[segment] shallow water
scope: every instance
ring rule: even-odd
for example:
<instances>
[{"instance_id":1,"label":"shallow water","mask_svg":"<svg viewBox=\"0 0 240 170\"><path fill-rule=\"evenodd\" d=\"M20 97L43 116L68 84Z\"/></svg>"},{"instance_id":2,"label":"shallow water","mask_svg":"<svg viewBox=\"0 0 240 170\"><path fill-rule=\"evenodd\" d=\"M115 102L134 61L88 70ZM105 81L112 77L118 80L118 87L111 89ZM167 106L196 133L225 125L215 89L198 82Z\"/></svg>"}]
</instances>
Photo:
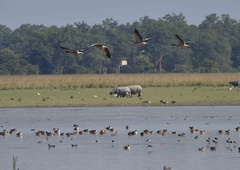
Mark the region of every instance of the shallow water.
<instances>
[{"instance_id":1,"label":"shallow water","mask_svg":"<svg viewBox=\"0 0 240 170\"><path fill-rule=\"evenodd\" d=\"M235 131L235 127L240 125L240 106L219 106L215 107L205 106L189 107L94 107L72 108L28 108L0 109L0 131L16 128L23 133L22 138L16 136L17 131L5 137L0 135L0 170L12 169L12 157L17 155L17 167L21 170L48 170L53 169L64 170L69 169L98 170L115 169L128 170L132 169L145 170L160 170L165 165L173 170L202 170L239 169L240 163L240 153L237 151L240 146L240 132ZM78 124L80 130L87 129L91 130L95 129L98 131L97 135L86 133L83 135L73 135L72 137L62 136L44 136L36 137L35 132L40 130L53 132L53 128L58 128L63 132L74 132L73 124ZM112 136L113 132L107 131L107 135L100 135L98 132L108 126L113 127L117 132L117 136ZM199 131L191 134L189 127L193 125L196 129L208 131L205 135L200 135ZM153 134L142 136L138 135L146 129L152 130ZM157 134L156 130L169 129L165 136ZM232 134L217 134L220 129L226 130L230 129ZM187 137L180 137L176 134L172 134L172 130L178 133L185 133ZM128 136L128 132L138 130L138 134L133 136ZM127 151L122 148L126 145L131 145L131 150ZM210 146L217 146L217 151L210 151ZM205 147L205 152L198 151L198 147ZM48 144L56 145L56 148L48 148ZM130 126L128 130L124 129L126 125ZM206 141L208 138L212 139L210 143ZM71 144L77 144L77 147L72 147ZM199 139L193 138L199 134ZM225 142L230 138L231 143ZM216 139L217 143L211 142ZM147 139L152 140L147 143ZM38 145L38 141L43 142Z\"/></svg>"}]
</instances>

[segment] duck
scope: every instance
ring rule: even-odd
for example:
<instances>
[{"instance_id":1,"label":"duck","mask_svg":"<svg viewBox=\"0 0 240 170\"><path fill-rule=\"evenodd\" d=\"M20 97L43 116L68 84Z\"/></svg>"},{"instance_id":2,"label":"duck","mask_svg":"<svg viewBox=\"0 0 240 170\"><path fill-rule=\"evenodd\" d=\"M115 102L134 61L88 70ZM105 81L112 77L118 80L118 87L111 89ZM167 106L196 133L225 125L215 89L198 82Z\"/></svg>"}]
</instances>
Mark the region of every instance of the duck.
<instances>
[{"instance_id":1,"label":"duck","mask_svg":"<svg viewBox=\"0 0 240 170\"><path fill-rule=\"evenodd\" d=\"M5 136L9 135L9 133L5 128L1 133L0 131L0 135Z\"/></svg>"},{"instance_id":2,"label":"duck","mask_svg":"<svg viewBox=\"0 0 240 170\"><path fill-rule=\"evenodd\" d=\"M18 137L22 137L23 133L21 132L20 132L16 134Z\"/></svg>"},{"instance_id":3,"label":"duck","mask_svg":"<svg viewBox=\"0 0 240 170\"><path fill-rule=\"evenodd\" d=\"M193 138L197 139L199 138L199 135L198 135Z\"/></svg>"},{"instance_id":4,"label":"duck","mask_svg":"<svg viewBox=\"0 0 240 170\"><path fill-rule=\"evenodd\" d=\"M71 147L77 147L77 144L71 144Z\"/></svg>"},{"instance_id":5,"label":"duck","mask_svg":"<svg viewBox=\"0 0 240 170\"><path fill-rule=\"evenodd\" d=\"M205 150L205 148L204 147L200 147L199 149L198 147L198 151L204 152Z\"/></svg>"},{"instance_id":6,"label":"duck","mask_svg":"<svg viewBox=\"0 0 240 170\"><path fill-rule=\"evenodd\" d=\"M74 131L79 132L80 128L78 126L74 128Z\"/></svg>"},{"instance_id":7,"label":"duck","mask_svg":"<svg viewBox=\"0 0 240 170\"><path fill-rule=\"evenodd\" d=\"M206 133L206 130L200 130L200 134L203 135L207 134Z\"/></svg>"},{"instance_id":8,"label":"duck","mask_svg":"<svg viewBox=\"0 0 240 170\"><path fill-rule=\"evenodd\" d=\"M65 134L67 135L65 136L69 137L73 136L73 133L69 132Z\"/></svg>"},{"instance_id":9,"label":"duck","mask_svg":"<svg viewBox=\"0 0 240 170\"><path fill-rule=\"evenodd\" d=\"M56 145L54 145L48 144L48 148L50 149L51 148L55 148Z\"/></svg>"},{"instance_id":10,"label":"duck","mask_svg":"<svg viewBox=\"0 0 240 170\"><path fill-rule=\"evenodd\" d=\"M83 52L87 50L85 49L78 50L74 49L71 49L66 47L60 46L61 50L62 49L67 53L69 53L75 56L82 55L85 53Z\"/></svg>"},{"instance_id":11,"label":"duck","mask_svg":"<svg viewBox=\"0 0 240 170\"><path fill-rule=\"evenodd\" d=\"M240 126L239 126L234 129L238 132L240 131Z\"/></svg>"},{"instance_id":12,"label":"duck","mask_svg":"<svg viewBox=\"0 0 240 170\"><path fill-rule=\"evenodd\" d=\"M109 126L108 126L104 129L109 130L113 127Z\"/></svg>"},{"instance_id":13,"label":"duck","mask_svg":"<svg viewBox=\"0 0 240 170\"><path fill-rule=\"evenodd\" d=\"M89 130L88 129L84 129L83 132L88 132Z\"/></svg>"},{"instance_id":14,"label":"duck","mask_svg":"<svg viewBox=\"0 0 240 170\"><path fill-rule=\"evenodd\" d=\"M164 164L163 170L171 170L171 167L166 167Z\"/></svg>"},{"instance_id":15,"label":"duck","mask_svg":"<svg viewBox=\"0 0 240 170\"><path fill-rule=\"evenodd\" d=\"M101 136L102 135L105 135L106 134L106 130L104 129L103 129L99 132Z\"/></svg>"},{"instance_id":16,"label":"duck","mask_svg":"<svg viewBox=\"0 0 240 170\"><path fill-rule=\"evenodd\" d=\"M135 131L132 131L132 135L137 135L137 130L133 130Z\"/></svg>"},{"instance_id":17,"label":"duck","mask_svg":"<svg viewBox=\"0 0 240 170\"><path fill-rule=\"evenodd\" d=\"M196 43L191 41L186 41L186 42L178 35L176 34L175 36L178 41L178 43L176 44L172 44L172 46L177 46L181 48L190 48L189 44L194 43Z\"/></svg>"},{"instance_id":18,"label":"duck","mask_svg":"<svg viewBox=\"0 0 240 170\"><path fill-rule=\"evenodd\" d=\"M126 145L128 146L124 146L123 149L129 151L130 151L130 145Z\"/></svg>"},{"instance_id":19,"label":"duck","mask_svg":"<svg viewBox=\"0 0 240 170\"><path fill-rule=\"evenodd\" d=\"M60 135L61 134L61 130L59 129L55 129L54 132L55 135Z\"/></svg>"},{"instance_id":20,"label":"duck","mask_svg":"<svg viewBox=\"0 0 240 170\"><path fill-rule=\"evenodd\" d=\"M83 135L84 133L84 131L79 131L78 133L79 135Z\"/></svg>"},{"instance_id":21,"label":"duck","mask_svg":"<svg viewBox=\"0 0 240 170\"><path fill-rule=\"evenodd\" d=\"M228 135L231 133L231 130L229 129L225 131L225 134Z\"/></svg>"},{"instance_id":22,"label":"duck","mask_svg":"<svg viewBox=\"0 0 240 170\"><path fill-rule=\"evenodd\" d=\"M117 130L116 132L111 134L111 136L117 136Z\"/></svg>"},{"instance_id":23,"label":"duck","mask_svg":"<svg viewBox=\"0 0 240 170\"><path fill-rule=\"evenodd\" d=\"M143 101L142 103L151 104L151 101L149 100L145 100L147 101Z\"/></svg>"},{"instance_id":24,"label":"duck","mask_svg":"<svg viewBox=\"0 0 240 170\"><path fill-rule=\"evenodd\" d=\"M9 133L12 134L12 133L18 131L16 130L18 129L14 128L10 130Z\"/></svg>"},{"instance_id":25,"label":"duck","mask_svg":"<svg viewBox=\"0 0 240 170\"><path fill-rule=\"evenodd\" d=\"M143 38L137 29L134 30L134 35L136 36L138 40L129 40L132 42L141 46L143 46L147 45L149 40L153 38L149 37L151 38Z\"/></svg>"},{"instance_id":26,"label":"duck","mask_svg":"<svg viewBox=\"0 0 240 170\"><path fill-rule=\"evenodd\" d=\"M218 149L217 146L211 146L210 149L212 151L216 151Z\"/></svg>"},{"instance_id":27,"label":"duck","mask_svg":"<svg viewBox=\"0 0 240 170\"><path fill-rule=\"evenodd\" d=\"M92 134L96 135L97 134L97 130L90 130L89 133Z\"/></svg>"},{"instance_id":28,"label":"duck","mask_svg":"<svg viewBox=\"0 0 240 170\"><path fill-rule=\"evenodd\" d=\"M95 47L101 50L101 52L102 50L104 54L109 58L111 58L111 54L107 46L106 45L98 44L100 43L96 43L91 45L90 44L89 48Z\"/></svg>"},{"instance_id":29,"label":"duck","mask_svg":"<svg viewBox=\"0 0 240 170\"><path fill-rule=\"evenodd\" d=\"M181 133L177 135L180 137L185 137L187 135L185 133Z\"/></svg>"},{"instance_id":30,"label":"duck","mask_svg":"<svg viewBox=\"0 0 240 170\"><path fill-rule=\"evenodd\" d=\"M190 131L194 131L195 130L194 126L191 126L189 127Z\"/></svg>"},{"instance_id":31,"label":"duck","mask_svg":"<svg viewBox=\"0 0 240 170\"><path fill-rule=\"evenodd\" d=\"M36 143L41 144L43 143L43 141L39 141Z\"/></svg>"},{"instance_id":32,"label":"duck","mask_svg":"<svg viewBox=\"0 0 240 170\"><path fill-rule=\"evenodd\" d=\"M165 100L160 100L161 103L165 104L169 103Z\"/></svg>"}]
</instances>

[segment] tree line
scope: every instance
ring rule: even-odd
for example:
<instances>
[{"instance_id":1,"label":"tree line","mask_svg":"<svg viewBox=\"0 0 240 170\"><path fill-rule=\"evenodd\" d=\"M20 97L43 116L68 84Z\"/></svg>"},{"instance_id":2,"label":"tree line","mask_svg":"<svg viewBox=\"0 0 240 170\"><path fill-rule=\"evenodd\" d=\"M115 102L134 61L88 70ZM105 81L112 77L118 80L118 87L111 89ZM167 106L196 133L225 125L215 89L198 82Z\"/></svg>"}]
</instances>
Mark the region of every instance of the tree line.
<instances>
[{"instance_id":1,"label":"tree line","mask_svg":"<svg viewBox=\"0 0 240 170\"><path fill-rule=\"evenodd\" d=\"M120 24L115 20L111 18L104 19L101 24L97 24L90 26L84 22L77 22L60 27L55 26L51 26L24 24L14 30L9 29L6 25L0 25L0 75L53 74L75 74L98 73L115 73L120 70L121 73L158 73L173 72L178 73L196 72L200 73L221 72L236 72L240 70L240 22L231 18L227 13L220 16L213 14L208 15L198 26L194 25L188 25L182 13L178 14L172 13L158 19L151 19L147 15L132 23ZM73 56L60 49L60 45L75 49L80 49L85 48L96 42L106 45L111 53L112 57L111 60L98 50L87 50L85 54L81 56ZM129 40L135 38L133 32L135 28L139 30L144 37L152 37L147 46L138 46ZM197 42L188 49L183 49L170 45L176 42L175 34L179 35L185 40L191 40ZM124 66L120 67L121 60L126 60L128 64Z\"/></svg>"}]
</instances>

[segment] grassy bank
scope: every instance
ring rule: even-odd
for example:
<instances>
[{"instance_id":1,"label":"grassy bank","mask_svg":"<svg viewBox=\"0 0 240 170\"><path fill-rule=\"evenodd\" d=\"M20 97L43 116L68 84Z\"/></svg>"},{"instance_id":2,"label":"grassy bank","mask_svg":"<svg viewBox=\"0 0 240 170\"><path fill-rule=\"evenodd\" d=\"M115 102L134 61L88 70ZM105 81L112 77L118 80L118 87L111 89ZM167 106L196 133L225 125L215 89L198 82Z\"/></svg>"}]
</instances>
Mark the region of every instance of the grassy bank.
<instances>
[{"instance_id":1,"label":"grassy bank","mask_svg":"<svg viewBox=\"0 0 240 170\"><path fill-rule=\"evenodd\" d=\"M228 88L220 87L205 86L191 87L181 87L147 87L143 88L143 94L142 98L138 98L136 95L130 98L118 98L108 95L112 88L90 88L68 89L41 89L35 90L31 89L17 90L0 90L0 107L56 107L60 106L64 107L75 106L148 106L183 105L240 105L240 99L239 101L240 92L237 88L230 91ZM166 100L167 104L160 103L160 100ZM145 101L152 101L148 104L143 103ZM171 101L176 101L176 103L172 105Z\"/></svg>"},{"instance_id":2,"label":"grassy bank","mask_svg":"<svg viewBox=\"0 0 240 170\"><path fill-rule=\"evenodd\" d=\"M234 80L239 80L239 74L143 74L117 75L113 75L64 75L42 76L0 76L0 107L46 107L69 106L133 106L152 105L154 106L163 105L240 105L239 90L238 87L230 91L228 82ZM139 84L143 86L143 95L141 99L134 96L131 98L117 98L114 96L110 96L109 93L113 87L127 85L131 85L132 84ZM143 103L145 101L151 101L150 105ZM166 100L167 104L159 102L161 100ZM172 104L171 101L176 101L176 103Z\"/></svg>"}]
</instances>

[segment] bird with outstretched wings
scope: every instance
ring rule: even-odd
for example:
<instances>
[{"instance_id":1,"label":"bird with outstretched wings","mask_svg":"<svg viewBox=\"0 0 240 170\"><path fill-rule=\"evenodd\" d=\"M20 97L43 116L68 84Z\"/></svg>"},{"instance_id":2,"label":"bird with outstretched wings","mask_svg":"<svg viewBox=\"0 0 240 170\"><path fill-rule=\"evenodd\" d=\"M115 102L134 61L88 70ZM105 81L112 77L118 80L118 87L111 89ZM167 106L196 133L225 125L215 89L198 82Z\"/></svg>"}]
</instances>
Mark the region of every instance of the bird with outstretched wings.
<instances>
[{"instance_id":1,"label":"bird with outstretched wings","mask_svg":"<svg viewBox=\"0 0 240 170\"><path fill-rule=\"evenodd\" d=\"M62 49L67 53L69 53L75 56L82 55L85 53L83 52L87 50L85 49L78 50L74 49L71 49L66 47L60 46L61 50Z\"/></svg>"},{"instance_id":2,"label":"bird with outstretched wings","mask_svg":"<svg viewBox=\"0 0 240 170\"><path fill-rule=\"evenodd\" d=\"M192 44L196 42L190 41L184 41L180 36L176 34L175 37L178 41L178 43L176 44L172 44L172 46L177 46L183 48L190 48L190 45L188 44Z\"/></svg>"},{"instance_id":3,"label":"bird with outstretched wings","mask_svg":"<svg viewBox=\"0 0 240 170\"><path fill-rule=\"evenodd\" d=\"M97 43L94 44L92 44L92 45L88 47L90 48L95 47L101 50L101 52L102 50L104 54L109 58L111 58L111 55L109 50L107 46Z\"/></svg>"},{"instance_id":4,"label":"bird with outstretched wings","mask_svg":"<svg viewBox=\"0 0 240 170\"><path fill-rule=\"evenodd\" d=\"M151 38L143 38L137 29L134 30L134 35L136 36L137 40L129 40L132 42L141 46L147 45L149 40L153 38L149 37Z\"/></svg>"}]
</instances>

